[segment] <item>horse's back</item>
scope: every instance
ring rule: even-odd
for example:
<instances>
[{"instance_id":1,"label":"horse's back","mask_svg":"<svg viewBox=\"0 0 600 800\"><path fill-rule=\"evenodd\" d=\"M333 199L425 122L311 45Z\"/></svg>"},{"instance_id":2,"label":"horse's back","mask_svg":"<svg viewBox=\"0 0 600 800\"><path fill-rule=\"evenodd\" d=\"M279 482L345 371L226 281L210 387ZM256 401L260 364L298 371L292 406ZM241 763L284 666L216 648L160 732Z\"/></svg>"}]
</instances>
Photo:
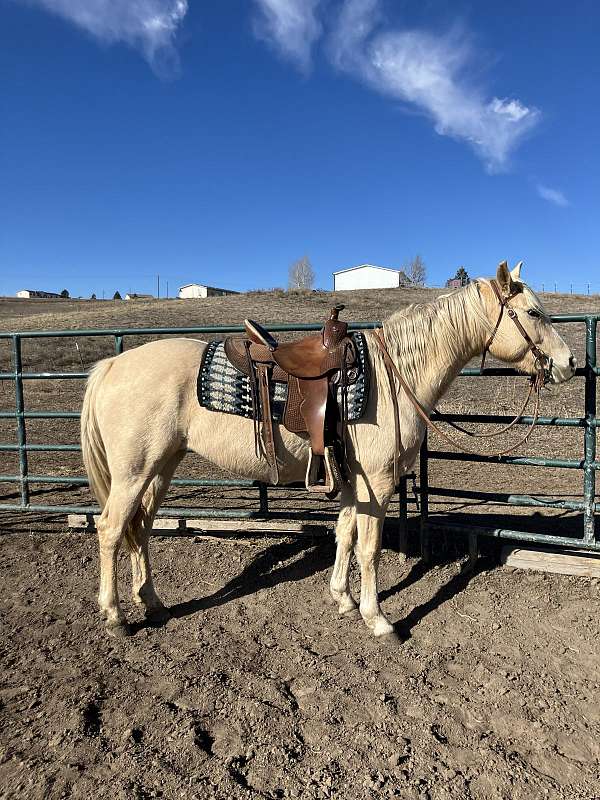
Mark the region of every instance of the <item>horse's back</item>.
<instances>
[{"instance_id":1,"label":"horse's back","mask_svg":"<svg viewBox=\"0 0 600 800\"><path fill-rule=\"evenodd\" d=\"M106 370L96 392L98 415L105 428L113 427L122 430L124 425L129 429L141 427L147 431L151 420L165 424L167 419L180 431L184 428L189 415L190 405L196 398L196 381L206 343L195 339L178 338L157 340L126 351L110 360L110 369Z\"/></svg>"}]
</instances>

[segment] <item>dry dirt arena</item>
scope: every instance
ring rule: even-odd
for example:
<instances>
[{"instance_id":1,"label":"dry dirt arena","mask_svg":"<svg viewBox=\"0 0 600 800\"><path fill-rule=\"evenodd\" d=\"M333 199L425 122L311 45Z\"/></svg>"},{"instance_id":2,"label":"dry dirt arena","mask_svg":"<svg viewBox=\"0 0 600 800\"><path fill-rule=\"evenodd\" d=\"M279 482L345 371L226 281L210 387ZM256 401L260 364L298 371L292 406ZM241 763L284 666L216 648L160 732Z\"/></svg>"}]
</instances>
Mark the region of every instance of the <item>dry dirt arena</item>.
<instances>
[{"instance_id":1,"label":"dry dirt arena","mask_svg":"<svg viewBox=\"0 0 600 800\"><path fill-rule=\"evenodd\" d=\"M0 776L2 798L235 798L384 798L479 799L599 798L600 721L598 659L598 585L594 580L507 570L484 558L474 576L461 574L459 562L436 563L428 570L416 557L403 564L393 549L384 550L380 571L383 606L404 639L400 647L381 647L357 621L339 619L325 592L334 553L333 536L231 540L153 539L156 583L174 616L164 628L148 628L140 611L127 600L128 560L121 558L122 595L136 634L128 640L107 638L95 608L97 557L93 534L41 531L15 520L1 540L2 604L2 750Z\"/></svg>"},{"instance_id":2,"label":"dry dirt arena","mask_svg":"<svg viewBox=\"0 0 600 800\"><path fill-rule=\"evenodd\" d=\"M357 800L396 797L414 800L589 800L600 797L600 587L597 580L510 570L498 565L497 545L489 542L474 574L463 573L464 542L438 535L430 567L413 555L405 563L392 546L384 549L380 569L380 595L384 611L395 624L403 642L393 648L379 645L359 622L338 618L326 591L334 554L333 532L325 526L314 535L226 538L152 538L155 585L174 616L164 627L150 627L128 597L128 557L121 554L120 592L135 635L119 641L106 636L96 608L98 564L95 535L67 530L64 518L1 512L0 521L1 624L0 629L0 798L7 799L111 798L115 800L284 798ZM210 323L241 319L251 301L258 319L321 319L331 297L303 300L280 297L281 309L259 295L253 298L217 298L212 305L150 304L129 308L107 304L69 306L65 314L17 316L12 302L2 329ZM580 476L573 471L513 469L437 461L430 464L433 485L520 491L567 497L580 494ZM498 380L488 392L484 378L458 389L443 408L511 411L514 405L513 383ZM26 387L27 408L78 408L81 388L64 382L59 392L48 383L32 381ZM572 457L581 452L580 431L539 430L528 451ZM79 457L43 452L31 458L31 473L81 474ZM76 425L31 422L29 442L76 442ZM382 296L373 294L349 300L349 318L372 319L386 315ZM581 521L538 513L525 520L532 529L573 532ZM62 497L46 487L36 487L32 502L88 503L87 491L73 487ZM552 414L580 414L582 396L573 381L554 401ZM432 512L490 515L490 508L435 502ZM51 368L79 369L73 353L55 348ZM27 369L50 363L37 345L25 350ZM583 310L583 300L561 298L553 310ZM86 369L99 354L82 338L81 353ZM16 487L0 483L1 502L16 502ZM190 503L193 491L177 490L168 502ZM14 430L4 420L1 441L14 441ZM10 408L10 392L1 388L1 408ZM200 474L192 460L181 477ZM353 592L358 593L358 574L353 569ZM14 458L1 471L16 471Z\"/></svg>"}]
</instances>

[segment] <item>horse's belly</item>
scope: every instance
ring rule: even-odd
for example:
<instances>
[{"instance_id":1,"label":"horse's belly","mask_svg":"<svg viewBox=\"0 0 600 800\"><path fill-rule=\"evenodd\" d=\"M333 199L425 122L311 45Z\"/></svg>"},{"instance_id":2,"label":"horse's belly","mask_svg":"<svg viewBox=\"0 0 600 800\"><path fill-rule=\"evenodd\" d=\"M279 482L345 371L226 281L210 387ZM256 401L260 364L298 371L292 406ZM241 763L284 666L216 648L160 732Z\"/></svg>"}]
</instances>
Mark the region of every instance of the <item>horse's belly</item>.
<instances>
[{"instance_id":1,"label":"horse's belly","mask_svg":"<svg viewBox=\"0 0 600 800\"><path fill-rule=\"evenodd\" d=\"M220 468L246 478L269 482L271 478L270 468L264 458L257 457L255 450L254 427L253 421L243 417L211 411L198 407L188 433L188 448ZM284 484L304 481L308 459L308 439L290 433L281 426L276 424L273 426L279 469L280 483Z\"/></svg>"}]
</instances>

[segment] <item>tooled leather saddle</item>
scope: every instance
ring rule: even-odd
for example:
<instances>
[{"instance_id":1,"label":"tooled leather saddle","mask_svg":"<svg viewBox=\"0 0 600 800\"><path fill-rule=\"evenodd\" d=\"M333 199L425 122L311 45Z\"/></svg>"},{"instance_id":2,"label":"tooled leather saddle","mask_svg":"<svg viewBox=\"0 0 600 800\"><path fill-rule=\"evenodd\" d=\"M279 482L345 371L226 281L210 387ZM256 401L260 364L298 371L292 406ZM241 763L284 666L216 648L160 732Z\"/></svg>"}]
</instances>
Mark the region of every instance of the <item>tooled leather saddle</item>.
<instances>
[{"instance_id":1,"label":"tooled leather saddle","mask_svg":"<svg viewBox=\"0 0 600 800\"><path fill-rule=\"evenodd\" d=\"M345 439L347 416L347 387L358 379L358 358L354 342L347 332L347 323L339 320L339 312L343 310L343 304L333 308L320 333L288 343L279 343L272 334L255 321L245 320L246 337L228 337L224 343L225 352L231 364L250 379L256 451L270 466L272 483L278 484L279 474L271 409L272 381L288 384L287 400L282 421L287 430L296 433L308 433L310 440L310 450L305 482L308 491L324 493L331 497L337 494L344 479L346 458ZM341 404L338 404L338 389L341 389Z\"/></svg>"}]
</instances>

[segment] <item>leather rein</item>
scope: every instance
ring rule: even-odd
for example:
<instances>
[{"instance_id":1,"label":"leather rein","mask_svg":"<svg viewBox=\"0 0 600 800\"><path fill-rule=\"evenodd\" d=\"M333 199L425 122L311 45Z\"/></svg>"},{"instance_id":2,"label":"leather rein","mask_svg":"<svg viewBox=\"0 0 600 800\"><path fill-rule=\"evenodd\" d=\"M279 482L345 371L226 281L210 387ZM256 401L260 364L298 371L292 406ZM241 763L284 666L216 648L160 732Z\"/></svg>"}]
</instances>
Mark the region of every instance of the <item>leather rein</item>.
<instances>
[{"instance_id":1,"label":"leather rein","mask_svg":"<svg viewBox=\"0 0 600 800\"><path fill-rule=\"evenodd\" d=\"M485 434L478 434L460 427L447 419L443 420L463 434L478 438L488 438L498 436L512 428L522 417L534 391L536 395L533 419L525 434L517 443L502 451L492 454L495 458L511 453L527 441L535 426L539 415L540 403L540 392L543 385L549 380L551 360L533 341L519 320L516 312L509 301L519 293L519 289L507 295L503 295L496 281L489 281L500 304L499 316L491 334L487 340L483 351L480 370L483 374L486 356L500 326L505 311L516 326L535 358L536 374L531 376L528 394L517 416L507 425L497 431ZM411 403L426 425L451 444L464 453L472 454L475 452L465 448L453 437L443 431L430 419L429 414L421 404L391 358L386 346L383 327L372 331L383 356L391 392L394 411L395 438L396 442L394 460L394 479L397 484L399 477L399 460L401 449L398 396L394 382L395 377Z\"/></svg>"}]
</instances>

